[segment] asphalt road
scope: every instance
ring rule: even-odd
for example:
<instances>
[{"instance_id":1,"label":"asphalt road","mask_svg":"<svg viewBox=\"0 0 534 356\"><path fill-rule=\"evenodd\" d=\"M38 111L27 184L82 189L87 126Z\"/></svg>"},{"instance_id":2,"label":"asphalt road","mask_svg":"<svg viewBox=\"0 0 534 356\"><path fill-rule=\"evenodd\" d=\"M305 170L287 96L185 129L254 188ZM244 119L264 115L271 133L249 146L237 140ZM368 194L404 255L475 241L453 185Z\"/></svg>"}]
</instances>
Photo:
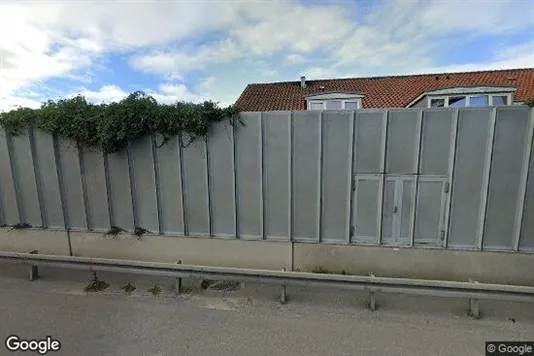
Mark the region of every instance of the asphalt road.
<instances>
[{"instance_id":1,"label":"asphalt road","mask_svg":"<svg viewBox=\"0 0 534 356\"><path fill-rule=\"evenodd\" d=\"M534 305L518 303L481 302L482 319L475 320L466 315L467 301L399 296L378 296L378 308L374 313L366 308L366 294L343 291L288 288L288 304L282 305L277 302L278 287L248 284L238 291L201 290L199 280L184 281L189 293L174 296L171 279L112 274L99 274L99 279L111 284L104 292L86 293L84 289L91 277L87 272L41 269L42 278L34 282L26 280L27 270L21 266L0 265L0 355L37 355L37 352L10 352L5 346L4 341L8 335L14 334L24 339L41 339L49 335L61 342L61 350L47 355L153 355L232 355L321 355L425 355L484 355L484 342L490 340L534 340ZM129 282L137 287L129 296L119 288ZM161 294L154 296L147 290L157 284L161 287Z\"/></svg>"}]
</instances>

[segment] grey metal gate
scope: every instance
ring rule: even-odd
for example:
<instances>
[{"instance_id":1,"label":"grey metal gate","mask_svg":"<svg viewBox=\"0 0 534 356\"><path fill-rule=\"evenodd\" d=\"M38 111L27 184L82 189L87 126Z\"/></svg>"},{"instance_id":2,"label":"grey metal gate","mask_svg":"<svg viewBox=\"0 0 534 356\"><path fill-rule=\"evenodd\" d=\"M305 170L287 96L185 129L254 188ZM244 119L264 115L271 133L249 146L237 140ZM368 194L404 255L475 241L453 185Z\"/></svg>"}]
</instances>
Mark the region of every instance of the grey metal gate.
<instances>
[{"instance_id":1,"label":"grey metal gate","mask_svg":"<svg viewBox=\"0 0 534 356\"><path fill-rule=\"evenodd\" d=\"M415 176L411 175L389 175L385 177L384 189L383 206L382 233L382 243L390 245L405 245L410 244L411 237L413 228L412 227L414 195L415 187Z\"/></svg>"},{"instance_id":2,"label":"grey metal gate","mask_svg":"<svg viewBox=\"0 0 534 356\"><path fill-rule=\"evenodd\" d=\"M382 210L382 175L378 174L364 174L354 176L352 216L352 229L353 241L362 244L379 244Z\"/></svg>"},{"instance_id":3,"label":"grey metal gate","mask_svg":"<svg viewBox=\"0 0 534 356\"><path fill-rule=\"evenodd\" d=\"M413 244L442 246L445 230L445 219L448 185L446 176L422 175L393 175L367 174L365 175L355 175L354 180L352 216L353 225L353 242L368 244L406 245Z\"/></svg>"},{"instance_id":4,"label":"grey metal gate","mask_svg":"<svg viewBox=\"0 0 534 356\"><path fill-rule=\"evenodd\" d=\"M449 184L445 176L419 176L417 184L417 188L416 213L414 231L414 244L423 245L443 246L445 235L445 218L446 206L449 190Z\"/></svg>"}]
</instances>

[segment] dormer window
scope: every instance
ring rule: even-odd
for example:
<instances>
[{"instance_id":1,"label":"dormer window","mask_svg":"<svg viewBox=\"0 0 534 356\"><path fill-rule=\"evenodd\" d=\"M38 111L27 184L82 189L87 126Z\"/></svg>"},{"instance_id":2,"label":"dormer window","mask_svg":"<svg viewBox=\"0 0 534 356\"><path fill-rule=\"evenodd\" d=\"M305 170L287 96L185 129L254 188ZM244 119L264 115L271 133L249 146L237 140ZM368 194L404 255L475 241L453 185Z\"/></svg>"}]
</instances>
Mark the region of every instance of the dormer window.
<instances>
[{"instance_id":1,"label":"dormer window","mask_svg":"<svg viewBox=\"0 0 534 356\"><path fill-rule=\"evenodd\" d=\"M510 105L512 102L512 96L516 88L504 87L474 87L470 88L452 88L426 92L428 96L428 107L476 107L497 106Z\"/></svg>"},{"instance_id":2,"label":"dormer window","mask_svg":"<svg viewBox=\"0 0 534 356\"><path fill-rule=\"evenodd\" d=\"M363 94L357 93L348 93L332 92L330 93L324 93L311 95L306 98L307 104L307 110L356 110L361 108L361 101L363 97Z\"/></svg>"},{"instance_id":3,"label":"dormer window","mask_svg":"<svg viewBox=\"0 0 534 356\"><path fill-rule=\"evenodd\" d=\"M430 97L430 103L429 107L462 107L469 106L474 107L497 106L509 105L510 100L508 95L469 95L465 96L456 96L434 97L435 98Z\"/></svg>"}]
</instances>

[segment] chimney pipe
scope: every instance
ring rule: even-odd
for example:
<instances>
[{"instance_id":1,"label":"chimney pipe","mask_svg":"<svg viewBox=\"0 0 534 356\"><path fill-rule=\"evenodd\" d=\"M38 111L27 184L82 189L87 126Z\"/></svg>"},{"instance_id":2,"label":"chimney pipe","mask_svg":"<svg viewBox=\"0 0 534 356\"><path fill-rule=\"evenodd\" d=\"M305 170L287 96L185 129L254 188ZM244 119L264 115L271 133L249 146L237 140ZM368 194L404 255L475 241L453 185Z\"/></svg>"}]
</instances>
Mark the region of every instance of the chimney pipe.
<instances>
[{"instance_id":1,"label":"chimney pipe","mask_svg":"<svg viewBox=\"0 0 534 356\"><path fill-rule=\"evenodd\" d=\"M306 77L304 76L302 76L300 77L301 81L301 88L306 88Z\"/></svg>"}]
</instances>

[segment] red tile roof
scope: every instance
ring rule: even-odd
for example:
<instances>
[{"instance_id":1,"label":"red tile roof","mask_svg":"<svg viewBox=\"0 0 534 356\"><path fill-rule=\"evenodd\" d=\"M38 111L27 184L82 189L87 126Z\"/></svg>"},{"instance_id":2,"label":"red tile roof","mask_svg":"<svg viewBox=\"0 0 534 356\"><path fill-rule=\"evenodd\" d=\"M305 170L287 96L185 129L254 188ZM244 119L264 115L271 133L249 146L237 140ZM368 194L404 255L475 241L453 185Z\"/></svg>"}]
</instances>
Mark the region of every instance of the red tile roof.
<instances>
[{"instance_id":1,"label":"red tile roof","mask_svg":"<svg viewBox=\"0 0 534 356\"><path fill-rule=\"evenodd\" d=\"M305 96L327 92L361 92L365 94L362 103L363 108L405 107L426 91L461 86L491 86L516 87L517 90L514 95L514 101L521 101L534 100L534 67L525 69L517 69L473 72L428 74L399 76L316 80L306 80L306 88L301 88L300 81L257 84L249 84L236 102L237 106L244 111L305 110Z\"/></svg>"}]
</instances>

